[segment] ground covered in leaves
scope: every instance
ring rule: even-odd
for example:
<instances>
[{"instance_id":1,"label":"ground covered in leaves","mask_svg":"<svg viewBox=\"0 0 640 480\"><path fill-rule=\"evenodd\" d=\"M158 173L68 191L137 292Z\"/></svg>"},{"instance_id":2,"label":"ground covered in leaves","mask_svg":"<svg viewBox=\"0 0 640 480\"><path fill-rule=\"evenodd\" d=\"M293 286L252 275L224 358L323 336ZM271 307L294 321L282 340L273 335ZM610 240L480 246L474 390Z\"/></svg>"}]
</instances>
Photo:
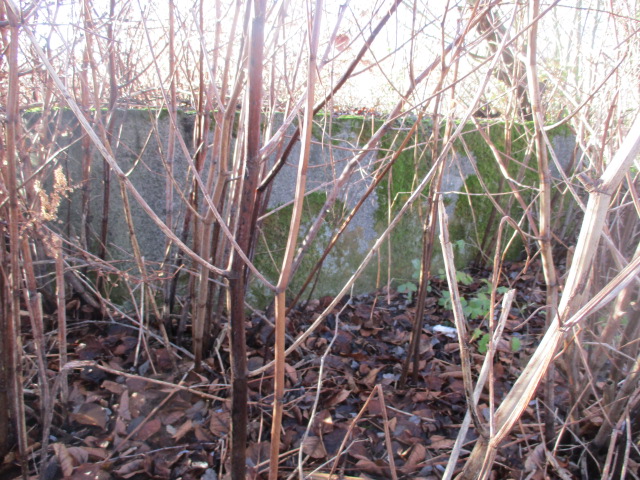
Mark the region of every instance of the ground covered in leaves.
<instances>
[{"instance_id":1,"label":"ground covered in leaves","mask_svg":"<svg viewBox=\"0 0 640 480\"><path fill-rule=\"evenodd\" d=\"M444 281L434 278L427 301L417 381L411 378L403 389L398 383L407 352L415 307L409 288L403 293L385 290L352 298L340 305L288 360L281 462L281 478L296 475L300 464L309 478L326 479L331 471L345 478L368 478L441 479L466 410L458 343ZM179 357L172 356L162 343L125 321L70 321L70 359L72 367L66 404L56 400L44 479L222 479L228 455L229 395L228 342L222 329L204 371L196 373L185 351L177 350ZM506 272L504 285L518 289L495 359L492 381L497 403L510 388L534 350L545 326L539 307L544 300L543 279L534 269L523 275L522 264L513 264ZM540 456L542 406L533 401L520 423L500 449L494 471L497 478L581 478L569 453L556 455L556 472L542 472L539 466L546 463ZM251 377L248 460L252 479L266 478L270 428L272 380L268 373ZM471 347L477 375L486 349L488 298L488 272L475 272L460 284L473 341ZM272 329L267 313L248 318L249 370L257 370L272 360ZM290 313L288 331L290 338L307 329L331 299L323 298ZM33 452L39 452L42 417L35 383L27 391L27 415ZM16 478L15 459L4 458L0 478ZM470 429L462 455L472 448L476 434ZM559 383L556 396L558 404L568 401ZM488 397L480 399L480 411L488 416ZM58 371L57 357L52 350L50 370ZM30 379L36 383L35 369Z\"/></svg>"}]
</instances>

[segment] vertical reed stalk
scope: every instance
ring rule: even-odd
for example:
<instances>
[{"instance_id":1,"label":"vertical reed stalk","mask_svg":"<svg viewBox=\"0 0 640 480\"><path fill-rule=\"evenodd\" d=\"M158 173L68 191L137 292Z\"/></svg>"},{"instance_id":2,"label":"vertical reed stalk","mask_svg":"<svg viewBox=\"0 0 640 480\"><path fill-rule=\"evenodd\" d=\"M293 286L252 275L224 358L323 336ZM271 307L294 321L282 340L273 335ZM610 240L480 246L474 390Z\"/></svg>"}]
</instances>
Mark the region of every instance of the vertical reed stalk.
<instances>
[{"instance_id":1,"label":"vertical reed stalk","mask_svg":"<svg viewBox=\"0 0 640 480\"><path fill-rule=\"evenodd\" d=\"M40 412L42 420L42 447L41 468L44 468L49 437L49 431L53 410L53 399L51 398L49 380L47 375L46 348L44 333L44 324L41 294L38 293L38 289L31 250L33 246L29 235L23 234L21 240L22 266L24 274L24 281L26 286L23 290L24 301L27 306L33 339L35 358L39 380Z\"/></svg>"},{"instance_id":2,"label":"vertical reed stalk","mask_svg":"<svg viewBox=\"0 0 640 480\"><path fill-rule=\"evenodd\" d=\"M91 205L90 201L91 197L91 172L93 160L92 151L91 140L88 135L84 135L81 142L82 150L82 175L81 186L82 192L81 209L81 221L80 244L85 251L89 251L91 238ZM87 112L90 108L90 98L88 72L89 64L88 51L85 49L79 78L81 90L80 95L80 100L83 111Z\"/></svg>"},{"instance_id":3,"label":"vertical reed stalk","mask_svg":"<svg viewBox=\"0 0 640 480\"><path fill-rule=\"evenodd\" d=\"M11 400L11 389L12 377L10 369L12 364L12 355L13 351L9 335L5 333L0 340L0 456L4 458L12 446L11 438L12 434L10 410L12 406ZM11 292L7 283L9 272L8 246L6 243L7 231L2 224L0 240L0 332L10 332L10 324L13 320L10 304ZM4 142L0 141L0 147L4 146ZM3 216L6 209L2 209Z\"/></svg>"},{"instance_id":4,"label":"vertical reed stalk","mask_svg":"<svg viewBox=\"0 0 640 480\"><path fill-rule=\"evenodd\" d=\"M307 169L311 145L311 140L314 110L314 99L317 70L317 54L322 14L323 0L316 0L315 6L311 14L313 18L309 44L309 57L307 75L306 105L302 131L301 146L291 220L280 277L278 281L275 302L275 349L274 397L272 423L269 480L277 480L278 474L278 465L284 394L285 358L286 296L286 291L291 279L293 261L298 239L298 235L302 214L307 175Z\"/></svg>"},{"instance_id":5,"label":"vertical reed stalk","mask_svg":"<svg viewBox=\"0 0 640 480\"><path fill-rule=\"evenodd\" d=\"M62 377L60 381L60 396L62 403L66 404L69 393L69 387L67 379L68 374L68 370L63 370L63 366L67 363L67 334L66 311L66 293L64 275L64 260L63 256L62 241L58 236L54 238L53 252L55 263L56 285L56 296L58 329L59 375Z\"/></svg>"},{"instance_id":6,"label":"vertical reed stalk","mask_svg":"<svg viewBox=\"0 0 640 480\"><path fill-rule=\"evenodd\" d=\"M173 199L174 195L173 186L175 151L175 137L176 133L174 129L170 128L168 133L166 163L167 175L165 186L165 222L172 230L174 227L174 204ZM177 108L176 85L178 72L176 67L175 56L175 4L174 0L170 0L169 5L169 70L170 84L169 89L170 103L168 107L171 115L175 117L177 113ZM165 263L164 267L165 281L163 288L164 294L163 303L162 320L166 333L171 334L171 297L172 283L170 279L174 273L169 260L173 258L172 251L172 245L167 237L165 245Z\"/></svg>"},{"instance_id":7,"label":"vertical reed stalk","mask_svg":"<svg viewBox=\"0 0 640 480\"><path fill-rule=\"evenodd\" d=\"M17 146L19 118L19 65L18 61L20 12L12 3L6 11L9 22L10 39L7 56L8 70L8 86L6 112L6 157L2 165L3 179L8 195L8 221L10 258L7 285L10 295L8 308L10 316L7 322L7 356L10 360L7 366L11 381L11 409L16 431L19 459L23 477L26 480L28 475L27 456L27 438L22 379L22 356L20 336L20 296L22 280L19 255L20 249L20 227L23 223L19 202L19 195L17 187L17 165L18 161Z\"/></svg>"},{"instance_id":8,"label":"vertical reed stalk","mask_svg":"<svg viewBox=\"0 0 640 480\"><path fill-rule=\"evenodd\" d=\"M193 349L196 370L200 370L203 357L206 306L208 302L209 286L209 272L199 266L196 281L197 288L194 297L194 310L192 323ZM193 139L192 139L195 152L195 163L202 168L205 164L207 148L206 144L207 116L205 105L207 101L205 75L204 49L200 48L197 66L198 72L198 80L197 103ZM205 214L204 218L196 217L194 223L194 251L204 258L209 258L209 238L212 225L212 216L210 210L204 205ZM198 7L198 19L201 28L204 20L203 12L204 2L200 0ZM197 199L194 206L198 210ZM205 190L204 195L209 193Z\"/></svg>"},{"instance_id":9,"label":"vertical reed stalk","mask_svg":"<svg viewBox=\"0 0 640 480\"><path fill-rule=\"evenodd\" d=\"M538 171L540 195L539 220L539 235L538 240L546 286L546 327L548 328L557 311L559 290L558 280L553 257L551 223L552 219L551 198L551 178L546 145L544 139L544 114L540 98L540 90L537 71L537 42L538 28L539 0L532 0L529 5L529 18L532 24L529 30L527 63L526 67L530 101L535 130L535 145L538 162ZM554 385L555 376L552 362L548 369L545 384L545 401L547 409L545 416L545 435L548 442L555 438Z\"/></svg>"},{"instance_id":10,"label":"vertical reed stalk","mask_svg":"<svg viewBox=\"0 0 640 480\"><path fill-rule=\"evenodd\" d=\"M99 89L97 78L98 69L93 56L93 39L95 34L94 29L95 27L91 15L91 4L90 0L83 0L82 7L82 12L84 21L86 46L85 49L85 54L92 78L95 114L96 119L100 119L101 106L98 99ZM107 160L103 159L103 187L102 209L99 240L98 247L98 257L103 260L107 258L107 240L109 220L109 211L111 187L111 172ZM103 286L104 278L99 275L97 283L97 290L101 291Z\"/></svg>"},{"instance_id":11,"label":"vertical reed stalk","mask_svg":"<svg viewBox=\"0 0 640 480\"><path fill-rule=\"evenodd\" d=\"M416 298L416 303L414 319L409 347L399 382L400 387L405 386L411 362L413 361L412 379L415 384L418 379L420 343L424 319L424 312L428 285L430 280L430 273L438 214L438 203L436 197L440 191L446 162L441 162L437 169L434 180L430 186L429 195L427 201L427 211L423 227L422 250L419 279L419 286ZM442 97L438 94L436 101L431 139L432 147L432 158L437 158L440 143L439 134L440 125L438 112ZM444 61L445 54L443 42L441 57L442 70L439 83L434 90L439 91L450 68ZM448 118L442 143L446 143L451 133L453 118ZM455 86L450 93L451 102L455 97ZM454 65L454 76L457 77L458 61Z\"/></svg>"}]
</instances>

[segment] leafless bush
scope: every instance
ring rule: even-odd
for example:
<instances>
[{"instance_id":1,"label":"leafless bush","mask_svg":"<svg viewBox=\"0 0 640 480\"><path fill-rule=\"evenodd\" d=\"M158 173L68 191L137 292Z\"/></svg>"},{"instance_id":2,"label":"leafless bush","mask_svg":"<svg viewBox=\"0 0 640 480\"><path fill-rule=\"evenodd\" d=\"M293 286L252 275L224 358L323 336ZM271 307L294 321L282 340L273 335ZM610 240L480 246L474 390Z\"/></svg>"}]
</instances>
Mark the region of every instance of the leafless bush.
<instances>
[{"instance_id":1,"label":"leafless bush","mask_svg":"<svg viewBox=\"0 0 640 480\"><path fill-rule=\"evenodd\" d=\"M603 479L627 470L631 443L614 435L623 427L631 430L638 397L638 313L637 309L638 235L638 59L637 11L634 3L581 2L580 7L481 1L433 6L433 2L388 0L367 7L336 2L203 1L158 3L133 1L20 3L4 0L0 8L2 128L0 211L2 330L0 389L0 454L10 452L14 438L25 478L29 451L24 398L24 368L36 370L42 432L41 463L44 467L55 398L66 399L66 315L72 295L96 315L108 318L117 314L111 297L118 283L140 327L140 349L149 335L156 335L174 357L191 355L199 372L216 339L229 329L232 413L231 478L246 478L247 379L268 370L274 372L270 478L277 479L286 358L321 324L377 254L404 214L414 208L423 212L422 262L417 312L424 308L438 221L443 229L441 178L456 150L466 150L466 124L471 119L504 176L499 181L509 195L496 201L478 171L482 192L493 204L491 227L476 239L497 280L508 243L518 236L542 263L546 288L547 334L502 406L495 408L491 389L491 419L485 426L470 404L477 430L483 432L460 478L487 478L499 443L515 424L545 375L545 446L552 452L567 429L578 437L589 416L601 415L603 419L589 449L601 458ZM327 253L372 189L389 174L400 153L413 147L416 157L431 159L426 172L416 176L405 202L390 210L384 230L354 274L307 331L299 333L285 350L285 327L291 281L327 216L363 161L396 122L405 122L407 133L367 171L370 188L332 234ZM330 135L330 122L321 125L314 116L320 113L364 112L380 119L327 189L326 201L306 232L299 232L313 125ZM160 214L132 183L117 154L124 148L117 118L121 109L150 108L164 181L164 209ZM293 212L277 280L269 277L253 263L260 220L267 210L271 183L285 162L298 164ZM245 331L246 288L249 280L259 282L275 300L275 362L248 372ZM164 259L157 265L145 259L131 210L141 208L166 238ZM526 158L535 158L539 184L522 195L521 176L509 174L515 123L526 145ZM71 127L61 112L71 110L81 128L81 183L70 185L63 169ZM124 218L131 249L129 266L121 269L109 253L109 232L115 216ZM576 136L572 164L563 168L554 153L548 131L566 124ZM72 235L56 212L72 188L80 193L81 229ZM567 381L573 408L558 419L554 405L554 384ZM418 359L423 314L418 314L401 384L407 381L412 359ZM101 209L96 209L91 188L96 154L103 159ZM57 328L59 356L54 382L47 359L49 329ZM21 311L29 315L34 366L25 361ZM417 131L423 117L432 121L429 145L417 145ZM175 345L175 334L185 330L191 323L192 353ZM194 112L194 130L187 136L180 125L180 111ZM489 134L492 123L505 124L499 148ZM572 251L564 278L559 270L558 251ZM167 114L170 126L165 142L158 118ZM469 403L474 403L471 371L465 378ZM187 160L186 172L176 169L178 153ZM300 158L290 158L293 144L302 144ZM120 210L114 211L114 191L122 199ZM522 216L511 218L511 205L518 205ZM93 230L90 217L100 218L100 230ZM554 219L557 204L568 214ZM456 468L455 454L445 476ZM45 324L54 311L56 326Z\"/></svg>"}]
</instances>

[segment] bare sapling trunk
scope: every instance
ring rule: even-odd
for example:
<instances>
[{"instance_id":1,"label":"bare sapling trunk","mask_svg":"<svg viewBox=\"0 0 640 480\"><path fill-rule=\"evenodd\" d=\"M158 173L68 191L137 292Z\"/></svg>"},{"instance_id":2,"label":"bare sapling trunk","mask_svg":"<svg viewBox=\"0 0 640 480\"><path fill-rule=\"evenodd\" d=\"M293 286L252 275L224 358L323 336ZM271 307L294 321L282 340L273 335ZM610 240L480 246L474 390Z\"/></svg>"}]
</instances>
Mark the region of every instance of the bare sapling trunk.
<instances>
[{"instance_id":1,"label":"bare sapling trunk","mask_svg":"<svg viewBox=\"0 0 640 480\"><path fill-rule=\"evenodd\" d=\"M277 480L281 427L284 396L285 364L286 291L291 279L293 261L298 239L298 235L302 214L307 174L307 167L310 153L314 108L314 98L317 69L317 53L322 15L323 0L316 0L313 15L312 29L310 33L309 54L305 113L303 121L300 158L299 160L292 215L280 277L278 281L275 302L275 346L274 399L271 438L270 467L269 480Z\"/></svg>"},{"instance_id":2,"label":"bare sapling trunk","mask_svg":"<svg viewBox=\"0 0 640 480\"><path fill-rule=\"evenodd\" d=\"M99 119L101 115L102 107L98 99L99 86L96 78L98 70L94 57L93 37L95 33L95 26L91 14L91 2L88 0L83 0L82 7L82 12L85 29L85 54L89 69L92 75L93 91L94 98L93 105L95 111L94 115L98 121L96 123L100 123ZM107 257L107 240L109 224L110 197L111 189L111 172L107 160L103 159L103 173L102 186L103 190L102 207L99 239L98 246L98 257L104 261ZM97 281L97 289L99 292L103 289L104 279L101 275Z\"/></svg>"},{"instance_id":3,"label":"bare sapling trunk","mask_svg":"<svg viewBox=\"0 0 640 480\"><path fill-rule=\"evenodd\" d=\"M552 241L551 175L543 130L545 117L540 97L540 89L537 70L537 48L539 0L532 0L529 6L529 18L532 24L529 30L527 74L530 100L535 131L535 148L537 159L540 195L538 241L546 286L546 327L548 328L557 311L559 288L557 275L553 257ZM545 385L545 402L547 409L545 413L545 431L546 441L550 442L555 438L554 385L555 377L553 364L549 364Z\"/></svg>"},{"instance_id":4,"label":"bare sapling trunk","mask_svg":"<svg viewBox=\"0 0 640 480\"><path fill-rule=\"evenodd\" d=\"M254 0L248 54L248 110L246 118L246 133L245 156L240 177L242 181L242 193L240 201L236 237L239 248L245 253L251 251L251 243L254 239L253 211L255 204L260 168L260 128L262 104L264 29L266 10L266 0ZM247 420L248 411L247 362L244 301L245 296L246 264L234 249L231 258L229 285L230 336L232 385L231 396L231 480L245 480L246 464Z\"/></svg>"},{"instance_id":5,"label":"bare sapling trunk","mask_svg":"<svg viewBox=\"0 0 640 480\"><path fill-rule=\"evenodd\" d=\"M42 304L42 296L38 293L38 289L31 250L32 246L29 235L23 235L21 243L22 263L26 288L23 289L24 302L27 306L32 333L35 357L39 380L40 413L43 420L42 443L42 451L46 452L49 439L49 430L53 413L53 400L50 393L50 383L47 375L46 354L46 344L44 334L44 324ZM45 466L46 454L41 457L41 469Z\"/></svg>"},{"instance_id":6,"label":"bare sapling trunk","mask_svg":"<svg viewBox=\"0 0 640 480\"><path fill-rule=\"evenodd\" d=\"M176 133L174 129L170 129L167 142L166 164L167 176L165 186L165 222L170 228L174 229L174 214L173 199L174 195L173 184L175 152L175 137ZM170 83L169 90L170 102L168 108L173 116L177 116L177 98L176 94L177 72L175 57L175 5L173 0L169 1L169 69ZM172 334L171 323L171 298L172 282L168 280L174 275L174 271L170 264L169 260L173 258L173 251L171 243L167 238L165 245L165 253L164 272L167 279L164 284L163 289L163 298L162 321L168 336Z\"/></svg>"},{"instance_id":7,"label":"bare sapling trunk","mask_svg":"<svg viewBox=\"0 0 640 480\"><path fill-rule=\"evenodd\" d=\"M10 411L12 407L11 397L12 381L13 376L11 371L13 352L12 340L9 335L13 330L10 324L14 321L11 304L12 294L9 283L10 261L10 251L8 243L9 238L8 225L3 223L0 226L0 286L0 331L6 332L0 339L0 457L4 457L13 445L11 438L15 429L10 425L11 419ZM0 136L0 177L4 182L8 169L5 140L7 131L5 125ZM4 33L0 38L3 51L8 51L8 36ZM11 218L6 203L0 210L0 216L5 219ZM0 7L0 19L6 20L5 8Z\"/></svg>"},{"instance_id":8,"label":"bare sapling trunk","mask_svg":"<svg viewBox=\"0 0 640 480\"><path fill-rule=\"evenodd\" d=\"M13 349L11 344L11 340L8 333L12 331L10 324L13 320L10 304L11 292L6 281L8 276L9 269L8 246L5 239L6 237L4 228L2 228L2 234L0 237L0 330L7 333L0 340L0 456L4 457L9 451L13 444L11 440L13 429L10 424L11 420L10 411L12 407L11 396L11 390L12 376L10 369L12 362ZM5 209L2 209L3 215L5 214ZM1 145L5 143L0 140Z\"/></svg>"},{"instance_id":9,"label":"bare sapling trunk","mask_svg":"<svg viewBox=\"0 0 640 480\"><path fill-rule=\"evenodd\" d=\"M209 296L210 292L209 271L201 266L197 266L198 270L193 320L193 346L196 368L200 368L204 352L208 345L209 332L206 326L210 302ZM211 251L214 216L211 210L204 204L204 215L195 219L196 226L194 230L196 239L194 247L202 258L211 259ZM209 128L208 109L203 107L203 111L196 117L196 144L197 156L202 158L196 162L204 166L208 150L208 132ZM208 195L211 187L210 182L207 182L207 190L203 194ZM202 96L206 96L204 85L200 92ZM213 178L210 173L209 178Z\"/></svg>"},{"instance_id":10,"label":"bare sapling trunk","mask_svg":"<svg viewBox=\"0 0 640 480\"><path fill-rule=\"evenodd\" d=\"M210 336L208 325L210 317L211 291L209 272L198 265L197 286L192 324L193 346L196 368L200 369L204 351L208 349ZM210 107L211 102L208 93L207 83L205 79L206 65L204 57L205 53L201 47L199 54L198 67L198 101L193 141L196 154L196 164L205 165L209 151ZM194 248L202 258L211 259L213 226L214 220L213 212L205 204L202 217L196 217L194 228ZM211 196L214 166L211 165L204 195ZM203 11L203 3L202 0L199 4L199 21L201 28L204 22ZM210 74L215 76L215 71ZM212 78L211 82L216 82Z\"/></svg>"},{"instance_id":11,"label":"bare sapling trunk","mask_svg":"<svg viewBox=\"0 0 640 480\"><path fill-rule=\"evenodd\" d=\"M90 176L93 162L91 140L88 136L83 136L81 143L82 147L82 181L81 185L82 191L82 201L81 224L83 226L80 233L80 242L81 246L85 251L89 251L89 245L92 237L91 232L91 223L89 220L91 217L91 181ZM79 79L81 88L80 97L81 104L84 111L89 111L91 103L89 91L89 84L88 71L89 65L88 52L85 47L82 58L83 58Z\"/></svg>"},{"instance_id":12,"label":"bare sapling trunk","mask_svg":"<svg viewBox=\"0 0 640 480\"><path fill-rule=\"evenodd\" d=\"M228 206L229 190L228 182L230 175L229 159L231 150L234 121L236 117L236 110L245 82L245 68L239 69L233 83L231 79L230 67L232 63L232 52L233 42L227 42L227 47L223 54L222 85L218 92L221 102L218 106L218 111L214 113L216 119L215 124L214 141L212 157L215 167L211 172L215 177L215 184L213 188L213 202L221 212ZM212 241L212 255L215 264L226 264L229 253L227 239L221 233L220 225L216 224ZM228 293L224 288L218 287L217 302L213 315L216 320L220 318ZM240 24L242 2L236 2L229 37L234 39L236 30ZM216 1L216 14L221 17L221 10L220 1ZM216 48L221 48L218 30L216 28ZM239 50L239 57L243 57L244 43Z\"/></svg>"},{"instance_id":13,"label":"bare sapling trunk","mask_svg":"<svg viewBox=\"0 0 640 480\"><path fill-rule=\"evenodd\" d=\"M422 252L420 264L419 283L416 301L414 320L409 347L399 382L401 388L405 387L407 378L411 364L413 364L412 375L413 382L417 383L419 371L420 342L424 320L424 313L428 287L430 279L430 273L438 211L438 204L436 197L440 189L445 163L441 162L437 170L434 180L430 187L423 228L422 245ZM439 141L439 125L434 120L434 129L432 135L432 140L434 144L434 152L436 152ZM445 136L445 143L448 133Z\"/></svg>"},{"instance_id":14,"label":"bare sapling trunk","mask_svg":"<svg viewBox=\"0 0 640 480\"><path fill-rule=\"evenodd\" d=\"M51 253L54 257L55 264L56 284L56 301L58 329L58 346L59 368L60 398L63 404L67 403L69 394L68 375L68 371L62 369L67 362L68 357L67 352L67 331L66 308L66 286L64 278L65 270L62 245L62 240L58 237L53 238L53 250Z\"/></svg>"},{"instance_id":15,"label":"bare sapling trunk","mask_svg":"<svg viewBox=\"0 0 640 480\"><path fill-rule=\"evenodd\" d=\"M6 157L2 163L3 182L7 189L8 199L8 222L9 244L9 270L3 273L7 281L7 287L10 294L8 307L10 316L8 318L6 336L8 338L6 356L10 360L6 367L9 371L11 400L11 413L17 439L19 462L22 468L22 476L26 480L28 473L27 455L28 450L22 378L22 356L20 336L20 301L22 280L20 260L20 227L24 222L20 211L19 196L17 185L17 171L18 157L17 146L19 119L19 70L18 55L21 12L15 5L10 4L6 11L9 22L10 40L8 51L8 83L5 136L6 140Z\"/></svg>"},{"instance_id":16,"label":"bare sapling trunk","mask_svg":"<svg viewBox=\"0 0 640 480\"><path fill-rule=\"evenodd\" d=\"M413 363L412 378L413 382L418 383L420 342L424 320L424 313L428 287L430 280L430 274L438 212L438 203L435 198L440 191L445 165L443 161L437 169L435 178L430 187L427 203L426 213L423 226L422 247L420 266L418 291L416 297L416 302L414 319L408 352L402 370L399 382L401 388L405 387L411 363ZM432 146L432 158L437 158L440 141L439 137L440 131L438 110L441 103L440 94L436 99L433 127L431 138ZM444 61L439 83L435 91L440 90L450 68ZM452 119L448 117L443 142L447 142L452 130ZM451 89L451 101L455 98L455 87ZM454 66L454 76L457 76L458 62ZM442 58L444 58L444 52L442 52Z\"/></svg>"}]
</instances>

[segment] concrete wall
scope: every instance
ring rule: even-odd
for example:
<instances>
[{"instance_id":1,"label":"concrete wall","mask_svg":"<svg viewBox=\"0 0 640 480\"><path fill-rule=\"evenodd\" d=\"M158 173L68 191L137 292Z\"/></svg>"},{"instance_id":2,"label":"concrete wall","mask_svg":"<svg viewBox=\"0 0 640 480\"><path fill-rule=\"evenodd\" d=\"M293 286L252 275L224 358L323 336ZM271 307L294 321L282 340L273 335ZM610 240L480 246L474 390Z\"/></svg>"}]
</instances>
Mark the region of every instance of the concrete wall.
<instances>
[{"instance_id":1,"label":"concrete wall","mask_svg":"<svg viewBox=\"0 0 640 480\"><path fill-rule=\"evenodd\" d=\"M384 180L365 202L325 265L313 296L335 293L350 276L386 226L389 217L395 214L430 167L429 122L421 125L417 146L403 153L393 168L391 181ZM478 256L477 248L482 241L493 207L487 199L459 195L464 191L479 192L477 172L492 192L509 189L507 185L500 185L500 176L493 155L470 125L462 143L458 141L445 172L442 187L451 223L452 240L458 244L456 261L462 267ZM170 122L166 113L148 110L117 111L114 151L117 162L160 218L165 218L166 154ZM306 211L301 232L302 238L336 180L381 122L357 117L317 117L308 175ZM423 202L417 202L402 221L391 238L357 284L357 291L368 291L386 283L390 276L395 286L412 279L413 260L420 257L422 224L425 212ZM356 166L320 234L293 283L300 284L330 239L333 232L373 182L372 173L379 167L383 158L398 148L411 125L398 123L385 135L379 149L367 153ZM298 144L273 185L269 206L273 211L261 221L262 236L257 245L255 262L272 279L276 278L282 256L291 208L287 207L293 196L299 153ZM61 227L70 238L79 238L83 227L81 217L81 130L70 111L60 111L50 126L52 130L68 132L56 140L63 149L56 160L64 166L70 183L77 187L70 200L60 211ZM118 181L112 176L108 245L110 258L120 269L132 268L131 248ZM166 247L165 236L135 201L130 201L136 232L145 260L158 263L163 260ZM90 248L96 252L103 204L102 159L94 154L90 183L83 188L90 188L92 216L88 220L92 231ZM515 134L509 164L511 174L526 185L535 185L537 176L529 145ZM179 234L184 218L185 208L183 199L177 193L178 188L186 189L189 177L188 163L177 146L174 168L176 191L173 198L174 218L172 229ZM568 131L559 130L550 134L557 155L563 164L569 164L574 147L574 138ZM180 113L179 127L185 141L190 145L194 116ZM261 304L269 300L269 293L253 284L252 294ZM502 125L491 128L492 137L499 146L504 137ZM507 202L503 205L518 216L518 206L512 207ZM38 114L31 114L25 121L33 121ZM522 194L528 198L532 192Z\"/></svg>"}]
</instances>

